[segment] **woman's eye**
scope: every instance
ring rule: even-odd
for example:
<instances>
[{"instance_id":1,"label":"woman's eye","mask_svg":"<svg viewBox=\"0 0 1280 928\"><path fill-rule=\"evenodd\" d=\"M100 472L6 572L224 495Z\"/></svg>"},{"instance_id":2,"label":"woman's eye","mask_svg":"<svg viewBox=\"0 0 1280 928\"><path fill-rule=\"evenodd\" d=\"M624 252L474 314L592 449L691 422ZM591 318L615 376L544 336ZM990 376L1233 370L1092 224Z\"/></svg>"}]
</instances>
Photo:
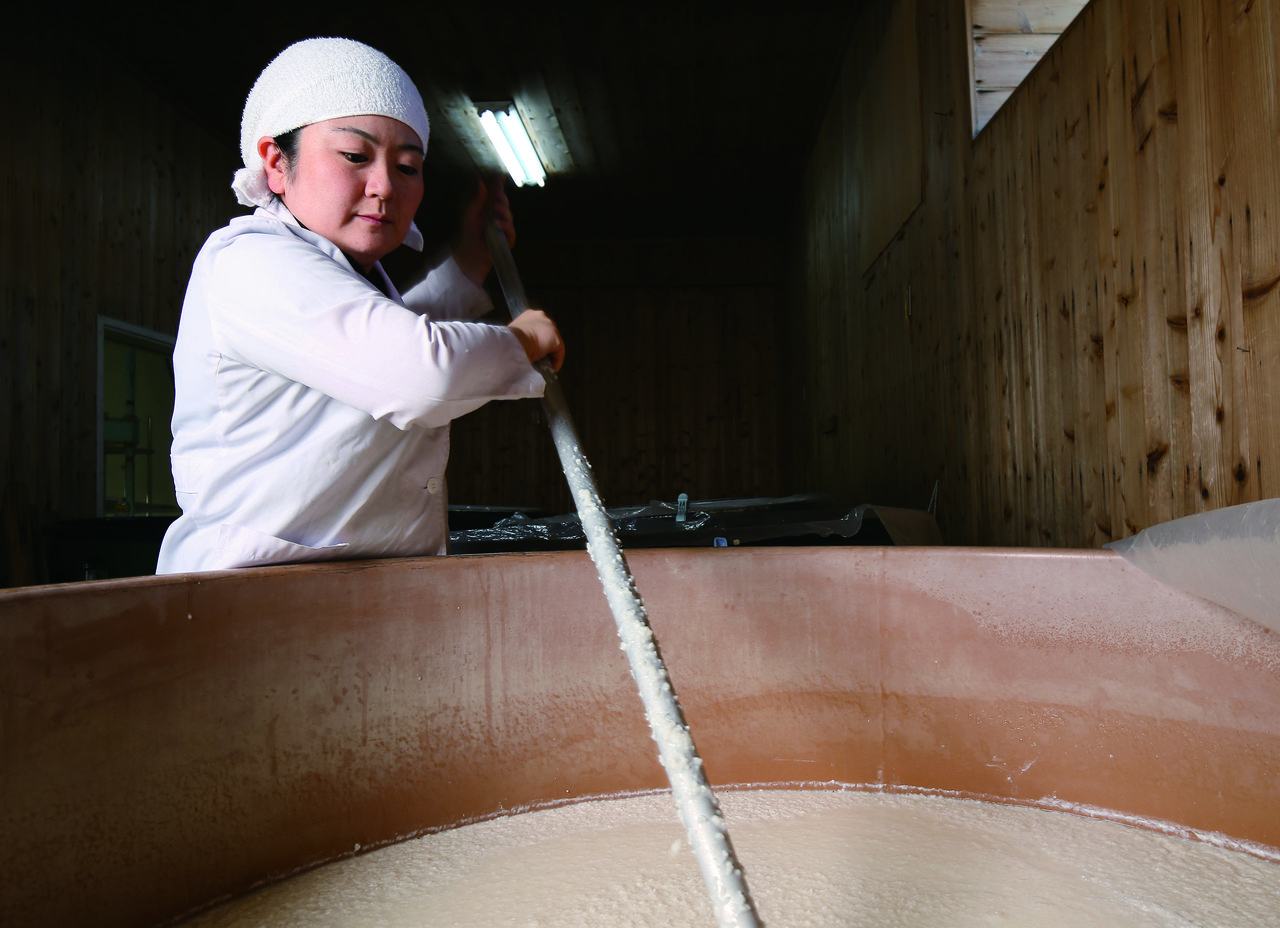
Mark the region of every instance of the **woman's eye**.
<instances>
[{"instance_id":1,"label":"woman's eye","mask_svg":"<svg viewBox=\"0 0 1280 928\"><path fill-rule=\"evenodd\" d=\"M410 164L402 164L397 167L401 173L407 176L418 176L419 171L416 167Z\"/></svg>"},{"instance_id":2,"label":"woman's eye","mask_svg":"<svg viewBox=\"0 0 1280 928\"><path fill-rule=\"evenodd\" d=\"M368 159L364 154L353 152L342 152L343 157L349 162L355 164L365 163Z\"/></svg>"}]
</instances>

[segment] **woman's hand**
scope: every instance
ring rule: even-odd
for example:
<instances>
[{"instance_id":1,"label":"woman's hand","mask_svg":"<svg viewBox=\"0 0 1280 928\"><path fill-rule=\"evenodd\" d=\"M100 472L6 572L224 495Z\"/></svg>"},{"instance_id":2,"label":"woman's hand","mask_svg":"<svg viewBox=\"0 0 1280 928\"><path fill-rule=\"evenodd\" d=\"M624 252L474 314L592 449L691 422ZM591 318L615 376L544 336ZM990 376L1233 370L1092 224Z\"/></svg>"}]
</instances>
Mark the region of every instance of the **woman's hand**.
<instances>
[{"instance_id":1,"label":"woman's hand","mask_svg":"<svg viewBox=\"0 0 1280 928\"><path fill-rule=\"evenodd\" d=\"M516 242L516 233L514 220L509 200L505 188L505 177L495 175L488 178L484 186L488 217L488 221L495 223L505 236L509 247L514 249Z\"/></svg>"},{"instance_id":2,"label":"woman's hand","mask_svg":"<svg viewBox=\"0 0 1280 928\"><path fill-rule=\"evenodd\" d=\"M535 364L544 359L549 359L555 371L559 371L563 364L565 355L565 346L556 325L544 311L536 309L528 309L511 322L508 327L514 332L521 343L531 364Z\"/></svg>"},{"instance_id":3,"label":"woman's hand","mask_svg":"<svg viewBox=\"0 0 1280 928\"><path fill-rule=\"evenodd\" d=\"M516 239L515 224L509 200L505 191L505 177L496 175L477 180L475 191L464 212L461 223L459 239L453 251L454 259L467 277L481 287L492 269L493 261L486 242L486 229L491 222L496 224L505 236L509 247L514 247Z\"/></svg>"}]
</instances>

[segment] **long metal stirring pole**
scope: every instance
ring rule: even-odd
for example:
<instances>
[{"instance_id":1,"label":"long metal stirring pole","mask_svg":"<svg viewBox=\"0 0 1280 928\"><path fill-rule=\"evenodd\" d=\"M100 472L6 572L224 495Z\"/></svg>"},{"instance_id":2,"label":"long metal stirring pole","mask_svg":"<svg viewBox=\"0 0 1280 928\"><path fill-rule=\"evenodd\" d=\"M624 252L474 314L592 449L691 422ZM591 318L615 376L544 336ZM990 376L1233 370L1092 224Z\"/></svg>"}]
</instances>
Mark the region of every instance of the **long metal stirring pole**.
<instances>
[{"instance_id":1,"label":"long metal stirring pole","mask_svg":"<svg viewBox=\"0 0 1280 928\"><path fill-rule=\"evenodd\" d=\"M755 928L760 924L742 870L735 857L728 832L681 711L634 581L598 492L589 463L582 452L560 382L548 362L537 365L546 382L543 404L553 440L586 537L588 552L595 566L618 629L619 638L641 697L647 719L696 860L709 893L719 928ZM528 308L523 286L503 233L491 224L485 234L512 319Z\"/></svg>"}]
</instances>

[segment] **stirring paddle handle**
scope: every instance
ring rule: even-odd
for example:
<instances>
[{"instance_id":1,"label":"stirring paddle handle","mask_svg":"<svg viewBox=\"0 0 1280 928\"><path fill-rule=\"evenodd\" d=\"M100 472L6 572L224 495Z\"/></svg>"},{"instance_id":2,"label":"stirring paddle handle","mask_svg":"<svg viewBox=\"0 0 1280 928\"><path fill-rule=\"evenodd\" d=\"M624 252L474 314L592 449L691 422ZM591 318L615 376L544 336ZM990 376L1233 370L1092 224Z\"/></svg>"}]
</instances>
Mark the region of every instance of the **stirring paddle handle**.
<instances>
[{"instance_id":1,"label":"stirring paddle handle","mask_svg":"<svg viewBox=\"0 0 1280 928\"><path fill-rule=\"evenodd\" d=\"M546 381L543 403L551 434L586 537L588 553L595 565L648 720L675 802L712 903L719 928L756 928L760 923L746 884L745 875L737 861L722 814L708 782L632 576L598 492L589 463L582 452L559 379L547 360L536 365ZM527 309L526 294L504 235L493 223L486 228L486 238L512 319Z\"/></svg>"}]
</instances>

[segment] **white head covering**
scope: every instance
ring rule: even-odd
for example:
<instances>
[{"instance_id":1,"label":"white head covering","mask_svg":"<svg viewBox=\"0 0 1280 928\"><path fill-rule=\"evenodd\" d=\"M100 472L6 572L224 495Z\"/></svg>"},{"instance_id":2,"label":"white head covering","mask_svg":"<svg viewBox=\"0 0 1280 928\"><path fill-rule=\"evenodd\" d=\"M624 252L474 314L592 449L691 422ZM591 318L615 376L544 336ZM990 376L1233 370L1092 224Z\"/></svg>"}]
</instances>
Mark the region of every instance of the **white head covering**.
<instances>
[{"instance_id":1,"label":"white head covering","mask_svg":"<svg viewBox=\"0 0 1280 928\"><path fill-rule=\"evenodd\" d=\"M268 187L265 170L257 149L258 140L265 136L274 137L316 122L347 116L380 115L398 120L416 131L425 151L429 135L429 124L422 98L408 75L386 55L358 41L342 38L314 38L295 43L284 50L263 70L247 97L241 124L241 151L245 167L235 173L232 186L238 201L245 206L268 206L275 197ZM421 252L424 238L414 223L407 234L404 244Z\"/></svg>"}]
</instances>

